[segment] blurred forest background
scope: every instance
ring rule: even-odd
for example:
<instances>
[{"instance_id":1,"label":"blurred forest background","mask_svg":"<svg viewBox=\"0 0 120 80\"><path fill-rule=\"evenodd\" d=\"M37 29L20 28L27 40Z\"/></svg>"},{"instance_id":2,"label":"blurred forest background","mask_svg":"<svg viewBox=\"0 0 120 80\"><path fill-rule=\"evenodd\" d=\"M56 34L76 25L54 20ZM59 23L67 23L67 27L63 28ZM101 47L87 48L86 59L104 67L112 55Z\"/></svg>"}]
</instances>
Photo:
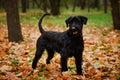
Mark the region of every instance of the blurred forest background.
<instances>
[{"instance_id":1,"label":"blurred forest background","mask_svg":"<svg viewBox=\"0 0 120 80\"><path fill-rule=\"evenodd\" d=\"M120 29L120 0L16 0L7 1L3 0L0 0L0 12L1 14L0 18L0 23L5 22L7 21L9 36L9 40L12 41L16 41L23 40L22 38L20 24L24 18L22 16L26 15L25 17L29 16L27 14L35 15L34 17L41 17L36 15L39 15L40 15L44 13L50 13L55 16L58 16L64 14L64 19L68 15L70 16L75 14L78 15L84 15L89 17L87 18L96 18L95 22L96 21L100 22L103 18L104 19L103 22L105 21L107 24L113 24L113 28L116 29ZM5 16L4 14L4 10L6 15L6 20L1 18ZM108 15L109 15L109 19L108 17L104 17ZM110 21L111 23L107 23L107 20L108 22ZM96 15L98 17L95 17ZM15 37L17 39L14 39ZM100 18L103 17L102 19ZM94 15L95 13L95 16ZM110 17L111 16L113 17ZM108 19L105 19L106 18ZM30 20L31 22L31 19ZM111 21L110 20L111 18ZM14 35L14 38L13 37Z\"/></svg>"},{"instance_id":2,"label":"blurred forest background","mask_svg":"<svg viewBox=\"0 0 120 80\"><path fill-rule=\"evenodd\" d=\"M0 80L69 80L120 80L120 0L0 0ZM52 59L51 64L47 65L45 64L45 60L47 56L45 51L43 56L39 61L37 69L33 71L31 67L31 65L36 49L36 41L40 34L38 27L38 22L39 18L45 13L49 13L53 14L51 16L47 16L43 21L43 28L46 30L51 30L61 32L66 30L67 28L65 24L65 21L68 17L78 15L86 16L88 18L88 22L87 25L84 25L83 32L85 49L83 55L83 74L85 75L74 75L76 74L75 70L76 70L75 64L75 60L71 57L68 63L69 65L69 71L66 73L62 74L61 75L59 63L60 65L60 56L58 55L54 55L56 56Z\"/></svg>"}]
</instances>

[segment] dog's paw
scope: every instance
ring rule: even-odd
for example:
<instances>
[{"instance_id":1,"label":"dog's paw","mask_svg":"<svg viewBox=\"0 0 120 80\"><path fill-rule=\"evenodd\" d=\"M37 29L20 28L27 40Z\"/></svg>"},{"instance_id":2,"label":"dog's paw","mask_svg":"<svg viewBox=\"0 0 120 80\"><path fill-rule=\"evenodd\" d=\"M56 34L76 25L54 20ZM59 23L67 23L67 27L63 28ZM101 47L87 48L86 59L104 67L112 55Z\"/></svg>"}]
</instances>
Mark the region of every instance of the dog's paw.
<instances>
[{"instance_id":1,"label":"dog's paw","mask_svg":"<svg viewBox=\"0 0 120 80\"><path fill-rule=\"evenodd\" d=\"M67 71L68 71L68 68L62 68L61 70L62 72Z\"/></svg>"},{"instance_id":2,"label":"dog's paw","mask_svg":"<svg viewBox=\"0 0 120 80\"><path fill-rule=\"evenodd\" d=\"M83 75L83 73L81 72L77 72L77 75Z\"/></svg>"},{"instance_id":3,"label":"dog's paw","mask_svg":"<svg viewBox=\"0 0 120 80\"><path fill-rule=\"evenodd\" d=\"M47 59L46 64L50 64L50 60L48 60Z\"/></svg>"},{"instance_id":4,"label":"dog's paw","mask_svg":"<svg viewBox=\"0 0 120 80\"><path fill-rule=\"evenodd\" d=\"M36 69L36 65L33 63L32 64L32 68L35 69Z\"/></svg>"}]
</instances>

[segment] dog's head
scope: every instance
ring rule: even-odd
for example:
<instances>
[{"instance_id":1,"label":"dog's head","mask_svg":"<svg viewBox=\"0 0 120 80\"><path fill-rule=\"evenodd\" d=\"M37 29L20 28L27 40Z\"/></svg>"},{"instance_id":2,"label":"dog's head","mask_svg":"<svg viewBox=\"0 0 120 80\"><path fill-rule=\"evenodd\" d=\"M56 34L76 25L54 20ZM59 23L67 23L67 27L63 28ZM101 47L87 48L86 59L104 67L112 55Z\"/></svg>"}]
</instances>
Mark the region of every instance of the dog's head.
<instances>
[{"instance_id":1,"label":"dog's head","mask_svg":"<svg viewBox=\"0 0 120 80\"><path fill-rule=\"evenodd\" d=\"M71 17L70 17L65 21L68 28L69 26L69 29L72 35L77 35L82 33L82 28L84 23L85 25L87 22L87 18L83 16L73 16Z\"/></svg>"}]
</instances>

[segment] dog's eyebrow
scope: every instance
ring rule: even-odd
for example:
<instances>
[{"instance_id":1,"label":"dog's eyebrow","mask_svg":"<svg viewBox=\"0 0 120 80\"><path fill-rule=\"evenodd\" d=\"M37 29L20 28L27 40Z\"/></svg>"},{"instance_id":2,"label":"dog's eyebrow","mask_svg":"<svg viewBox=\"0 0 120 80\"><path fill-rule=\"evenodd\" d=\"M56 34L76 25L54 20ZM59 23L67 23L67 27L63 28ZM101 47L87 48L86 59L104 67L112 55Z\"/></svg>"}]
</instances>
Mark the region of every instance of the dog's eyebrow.
<instances>
[{"instance_id":1,"label":"dog's eyebrow","mask_svg":"<svg viewBox=\"0 0 120 80\"><path fill-rule=\"evenodd\" d=\"M76 20L81 21L80 17L76 16L72 16L69 21L70 22L74 19L78 19Z\"/></svg>"},{"instance_id":2,"label":"dog's eyebrow","mask_svg":"<svg viewBox=\"0 0 120 80\"><path fill-rule=\"evenodd\" d=\"M73 16L70 17L65 21L67 25L68 28L69 23L73 20Z\"/></svg>"},{"instance_id":3,"label":"dog's eyebrow","mask_svg":"<svg viewBox=\"0 0 120 80\"><path fill-rule=\"evenodd\" d=\"M79 21L81 21L81 20L78 16L74 17Z\"/></svg>"},{"instance_id":4,"label":"dog's eyebrow","mask_svg":"<svg viewBox=\"0 0 120 80\"><path fill-rule=\"evenodd\" d=\"M72 15L69 20L70 23L74 18Z\"/></svg>"}]
</instances>

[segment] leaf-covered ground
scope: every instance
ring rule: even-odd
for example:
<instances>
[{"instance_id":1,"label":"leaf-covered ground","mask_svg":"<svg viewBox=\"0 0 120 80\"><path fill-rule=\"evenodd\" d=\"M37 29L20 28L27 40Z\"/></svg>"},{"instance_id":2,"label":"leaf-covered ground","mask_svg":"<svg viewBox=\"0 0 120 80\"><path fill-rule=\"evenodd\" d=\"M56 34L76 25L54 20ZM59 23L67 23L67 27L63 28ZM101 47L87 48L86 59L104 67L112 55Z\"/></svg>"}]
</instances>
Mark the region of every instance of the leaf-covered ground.
<instances>
[{"instance_id":1,"label":"leaf-covered ground","mask_svg":"<svg viewBox=\"0 0 120 80\"><path fill-rule=\"evenodd\" d=\"M25 26L23 28L22 26L22 31L24 39L24 41L20 43L8 42L7 29L6 25L1 24L0 27L0 80L116 80L116 79L120 80L120 33L119 31L115 31L110 28L103 28L89 27L85 27L83 31L84 36L84 40L85 48L83 55L83 76L77 75L76 74L76 69L74 61L74 58L70 58L68 62L69 67L69 71L61 73L60 68L60 58L59 54L55 54L55 57L52 59L51 64L45 64L45 62L47 55L45 51L44 54L40 60L37 66L37 69L33 71L33 70L31 67L31 63L32 63L36 48L35 49L36 43L36 41L40 34L38 28L34 28L34 27L28 24L20 24ZM64 31L63 29L59 27L56 27L55 26L54 31ZM44 26L45 29L50 30L52 30L52 28L50 28L48 29L47 26Z\"/></svg>"}]
</instances>

